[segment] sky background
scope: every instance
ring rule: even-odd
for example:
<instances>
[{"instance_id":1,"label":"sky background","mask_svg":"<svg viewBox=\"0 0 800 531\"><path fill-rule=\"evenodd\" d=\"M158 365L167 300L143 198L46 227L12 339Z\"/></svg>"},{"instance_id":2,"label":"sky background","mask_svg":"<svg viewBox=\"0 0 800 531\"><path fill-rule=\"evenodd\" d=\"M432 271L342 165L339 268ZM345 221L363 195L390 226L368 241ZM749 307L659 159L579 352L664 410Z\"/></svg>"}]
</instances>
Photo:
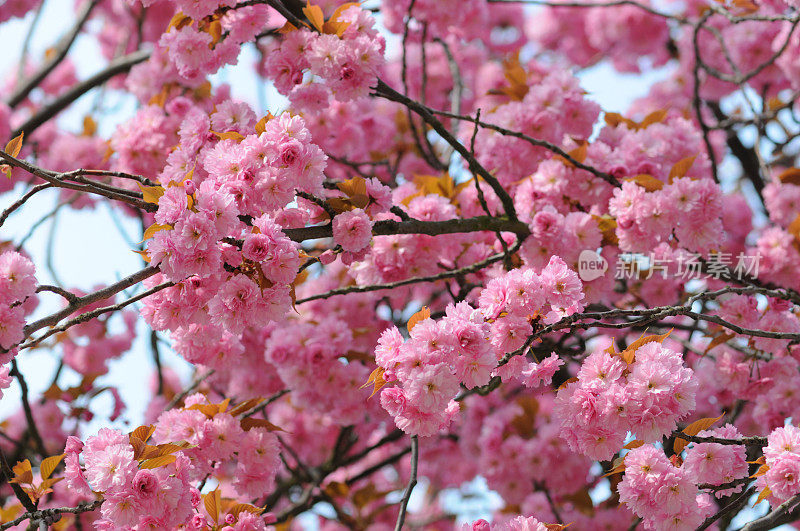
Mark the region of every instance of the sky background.
<instances>
[{"instance_id":1,"label":"sky background","mask_svg":"<svg viewBox=\"0 0 800 531\"><path fill-rule=\"evenodd\" d=\"M140 269L143 264L130 243L140 241L138 222L119 217L105 203L92 210L76 211L65 209L35 232L24 248L34 257L40 283L56 283L45 267L48 245L52 251L52 263L64 287L88 290L100 283L109 284ZM127 408L116 427L129 429L140 424L150 391L143 386L153 378L154 366L149 346L149 327L140 321L138 337L131 352L110 363L110 373L102 378L101 383L118 387ZM582 86L605 111L624 112L633 100L646 94L651 84L668 76L668 70L662 69L641 75L621 75L604 63L579 73ZM231 83L233 97L246 101L261 111L282 109L286 103L269 87L263 87L249 71L257 57L251 46L244 49L237 66L227 67L213 77L214 81ZM31 60L36 61L70 28L74 20L73 0L46 0L28 51ZM0 26L0 41L3 45L0 61L0 83L5 83L18 66L24 40L34 17L31 12L26 18L13 20ZM34 222L52 210L57 203L57 193L39 193L0 228L0 239L18 242ZM58 351L42 350L23 352L17 360L33 395L38 395L47 387L57 364ZM500 502L496 496L488 495L484 481L478 480L468 487L476 495L468 501L453 493L448 503L469 520L487 516ZM108 112L99 122L99 135L109 137L117 125L135 112L136 103L133 98L112 93L107 95L103 106ZM79 36L70 53L80 79L86 78L106 64L90 36ZM83 118L96 102L96 93L89 93L57 118L66 130L81 131ZM107 418L112 408L110 397L104 394L96 400L98 416L84 431L86 436L109 424ZM0 400L0 420L20 409L19 388L16 381ZM176 369L186 383L191 379L191 368L162 344L161 353L163 363ZM60 307L60 297L44 294L35 317L44 315ZM14 192L0 195L0 209L5 208L24 191L19 185ZM65 370L61 380L62 387L77 384L80 378L70 370ZM269 109L259 109L259 90L266 94Z\"/></svg>"}]
</instances>

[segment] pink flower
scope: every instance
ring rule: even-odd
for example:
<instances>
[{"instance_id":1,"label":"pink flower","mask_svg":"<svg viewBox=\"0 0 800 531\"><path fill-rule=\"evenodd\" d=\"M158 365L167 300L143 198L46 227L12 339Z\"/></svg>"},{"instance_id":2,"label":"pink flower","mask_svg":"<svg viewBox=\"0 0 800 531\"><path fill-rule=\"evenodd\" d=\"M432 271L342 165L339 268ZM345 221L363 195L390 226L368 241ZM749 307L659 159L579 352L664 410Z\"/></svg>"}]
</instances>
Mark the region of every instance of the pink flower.
<instances>
[{"instance_id":1,"label":"pink flower","mask_svg":"<svg viewBox=\"0 0 800 531\"><path fill-rule=\"evenodd\" d=\"M158 489L158 480L155 474L149 470L139 470L133 478L133 490L139 498L149 498L155 495Z\"/></svg>"},{"instance_id":2,"label":"pink flower","mask_svg":"<svg viewBox=\"0 0 800 531\"><path fill-rule=\"evenodd\" d=\"M5 304L10 304L17 301L22 301L34 294L37 283L35 276L34 277L35 269L33 263L28 259L19 253L12 251L0 252L0 305Z\"/></svg>"},{"instance_id":3,"label":"pink flower","mask_svg":"<svg viewBox=\"0 0 800 531\"><path fill-rule=\"evenodd\" d=\"M432 413L441 411L458 392L458 381L445 364L437 364L422 368L410 374L405 384L409 401L423 413Z\"/></svg>"},{"instance_id":4,"label":"pink flower","mask_svg":"<svg viewBox=\"0 0 800 531\"><path fill-rule=\"evenodd\" d=\"M769 468L765 475L765 479L766 483L776 498L782 501L787 500L800 492L800 455L790 452L783 452L777 458L770 459Z\"/></svg>"},{"instance_id":5,"label":"pink flower","mask_svg":"<svg viewBox=\"0 0 800 531\"><path fill-rule=\"evenodd\" d=\"M568 268L565 262L557 256L553 256L541 274L541 280L545 288L547 301L554 306L567 307L583 299L582 284L576 273Z\"/></svg>"},{"instance_id":6,"label":"pink flower","mask_svg":"<svg viewBox=\"0 0 800 531\"><path fill-rule=\"evenodd\" d=\"M372 223L364 211L360 209L344 212L336 216L333 221L333 237L335 242L340 245L346 251L357 252L368 246L372 236Z\"/></svg>"}]
</instances>

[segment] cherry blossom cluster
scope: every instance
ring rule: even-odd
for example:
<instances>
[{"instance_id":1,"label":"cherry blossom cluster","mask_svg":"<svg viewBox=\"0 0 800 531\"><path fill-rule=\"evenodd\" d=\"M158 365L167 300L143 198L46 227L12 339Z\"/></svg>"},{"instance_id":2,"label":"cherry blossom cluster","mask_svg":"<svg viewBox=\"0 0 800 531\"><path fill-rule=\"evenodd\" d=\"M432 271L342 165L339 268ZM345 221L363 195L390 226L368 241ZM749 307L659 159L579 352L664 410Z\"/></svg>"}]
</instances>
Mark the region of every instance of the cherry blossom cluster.
<instances>
[{"instance_id":1,"label":"cherry blossom cluster","mask_svg":"<svg viewBox=\"0 0 800 531\"><path fill-rule=\"evenodd\" d=\"M12 379L9 375L10 370L9 363L17 353L16 347L24 338L23 329L25 325L26 315L30 314L37 306L38 300L35 295L37 283L34 264L26 257L18 252L12 251L1 251L0 256L0 397L2 397L2 389L8 388L12 383Z\"/></svg>"},{"instance_id":2,"label":"cherry blossom cluster","mask_svg":"<svg viewBox=\"0 0 800 531\"><path fill-rule=\"evenodd\" d=\"M625 457L625 475L618 488L621 501L627 505L634 513L641 517L646 528L651 529L673 529L688 530L697 528L713 511L710 497L706 494L701 494L687 469L675 466L661 450L651 445L644 445L628 452Z\"/></svg>"},{"instance_id":3,"label":"cherry blossom cluster","mask_svg":"<svg viewBox=\"0 0 800 531\"><path fill-rule=\"evenodd\" d=\"M516 516L516 517L506 519L505 521L498 521L490 523L483 519L475 521L471 524L463 524L462 531L489 531L498 529L512 531L547 531L551 528L533 517Z\"/></svg>"},{"instance_id":4,"label":"cherry blossom cluster","mask_svg":"<svg viewBox=\"0 0 800 531\"><path fill-rule=\"evenodd\" d=\"M567 71L559 69L550 69L539 63L532 61L525 70L519 65L510 71L523 78L521 84L503 87L507 82L499 68L488 79L495 82L497 86L486 87L500 92L504 90L511 94L511 99L497 106L497 96L489 96L476 103L477 107L490 106L493 111L482 116L482 120L529 136L538 140L560 144L563 138L588 139L600 111L600 106L585 97L577 78ZM475 146L477 158L485 167L491 169L503 185L509 186L531 175L541 161L550 157L550 152L523 139L506 136L488 129L480 129L477 135ZM467 124L462 127L465 135L471 135L473 128Z\"/></svg>"},{"instance_id":5,"label":"cherry blossom cluster","mask_svg":"<svg viewBox=\"0 0 800 531\"><path fill-rule=\"evenodd\" d=\"M686 455L681 466L687 473L694 483L706 485L723 485L748 476L748 466L745 447L740 445L726 445L715 443L705 442L692 444L686 451ZM698 432L698 437L716 437L726 439L737 439L741 437L739 430L730 423L722 427ZM719 498L732 495L743 490L744 486L742 483L727 489L714 489L714 495Z\"/></svg>"},{"instance_id":6,"label":"cherry blossom cluster","mask_svg":"<svg viewBox=\"0 0 800 531\"><path fill-rule=\"evenodd\" d=\"M186 441L192 447L182 452L190 461L189 475L194 481L201 480L207 475L213 474L220 479L230 478L230 485L239 496L246 499L255 498L274 489L274 480L278 465L278 438L256 421L251 426L231 415L230 411L219 408L214 411L202 394L196 394L186 397L183 408L166 411L156 419L153 441L162 444L177 441Z\"/></svg>"},{"instance_id":7,"label":"cherry blossom cluster","mask_svg":"<svg viewBox=\"0 0 800 531\"><path fill-rule=\"evenodd\" d=\"M131 348L132 343L136 336L136 327L137 313L132 311L128 311L121 314L125 330L115 334L110 332L108 319L97 319L78 324L68 329L61 339L60 344L63 350L63 356L64 364L84 376L107 374L109 360L120 357ZM113 305L113 298L95 302L82 308L82 313ZM81 290L75 289L71 292L79 296L86 295ZM101 289L100 285L94 289Z\"/></svg>"},{"instance_id":8,"label":"cherry blossom cluster","mask_svg":"<svg viewBox=\"0 0 800 531\"><path fill-rule=\"evenodd\" d=\"M186 397L185 407L163 412L154 426L140 428L128 435L104 427L97 435L88 437L85 444L75 436L68 437L66 448L66 478L75 495L91 498L96 493L103 494L102 519L94 523L97 529L118 529L136 526L166 529L190 524L199 530L207 526L210 519L216 520L219 516L199 509L201 494L192 484L213 474L219 481L224 481L239 497L254 498L272 490L278 463L278 439L257 421L250 424L240 421L222 407L208 403L201 394ZM246 511L228 512L224 521L235 530L266 529L264 520L257 508L248 505Z\"/></svg>"},{"instance_id":9,"label":"cherry blossom cluster","mask_svg":"<svg viewBox=\"0 0 800 531\"><path fill-rule=\"evenodd\" d=\"M345 5L333 15L327 23L335 28L329 33L325 27L291 29L276 48L267 53L264 66L265 74L274 81L276 89L288 97L298 108L308 111L317 111L327 107L330 96L339 101L348 101L366 96L376 81L384 62L385 40L374 27L375 21L366 11L356 5Z\"/></svg>"},{"instance_id":10,"label":"cherry blossom cluster","mask_svg":"<svg viewBox=\"0 0 800 531\"><path fill-rule=\"evenodd\" d=\"M397 426L408 433L429 436L448 425L458 410L458 404L453 400L461 385L468 389L486 385L494 374L505 380L517 379L532 389L549 382L562 362L555 354L539 363L529 361L523 356L513 356L498 366L504 355L522 347L533 332L533 323L543 317L546 323L553 322L582 308L579 301L583 298L580 281L561 259L555 257L537 274L533 269L515 270L488 283L480 298L478 310L465 302L447 306L442 320L424 319L410 329L407 342L396 327L389 328L381 336L375 350L376 362L383 371L383 379L400 385L384 389L381 394L381 404L395 419Z\"/></svg>"},{"instance_id":11,"label":"cherry blossom cluster","mask_svg":"<svg viewBox=\"0 0 800 531\"><path fill-rule=\"evenodd\" d=\"M756 483L762 490L766 490L772 505L778 505L800 493L800 452L800 429L792 425L777 428L770 433L767 446L763 449L765 460Z\"/></svg>"},{"instance_id":12,"label":"cherry blossom cluster","mask_svg":"<svg viewBox=\"0 0 800 531\"><path fill-rule=\"evenodd\" d=\"M23 328L25 324L25 316L31 313L35 308L38 302L35 295L37 284L34 264L26 257L18 252L12 251L3 251L0 255L0 347L5 351L9 351L24 339ZM5 358L5 362L10 360Z\"/></svg>"},{"instance_id":13,"label":"cherry blossom cluster","mask_svg":"<svg viewBox=\"0 0 800 531\"><path fill-rule=\"evenodd\" d=\"M192 516L194 496L196 505L199 500L199 493L195 490L193 495L189 476L190 468L189 459L178 452L170 464L150 470L146 465L147 461L138 462L130 438L117 430L102 428L97 435L87 438L86 443L75 437L69 437L65 448L66 478L70 488L76 493L91 499L95 492L102 493L104 502L101 508L102 519L94 525L98 529L115 529L135 526L165 528L176 527L184 523Z\"/></svg>"},{"instance_id":14,"label":"cherry blossom cluster","mask_svg":"<svg viewBox=\"0 0 800 531\"><path fill-rule=\"evenodd\" d=\"M731 497L756 489L772 508L800 494L800 430L786 420L800 418L800 275L800 174L796 142L800 56L798 0L666 3L530 6L484 0L386 0L368 5L337 0L106 0L76 4L75 49L91 39L109 64L89 76L64 38L43 56L30 52L0 82L0 195L0 223L37 212L35 202L48 193L65 210L117 205L116 214L142 228L140 282L119 281L115 295L91 296L112 286L37 286L33 263L23 249L40 223L0 244L0 390L18 379L22 400L2 424L1 455L37 508L98 508L64 516L60 526L103 529L266 530L271 523L295 529L314 517L320 529L460 528L447 497L479 481L502 498L503 507L470 516L464 530L628 529L639 518L647 529L694 529L730 506ZM143 426L131 432L87 427L89 421L127 423L135 412L114 380L114 359L128 354L137 338L136 313L150 326L155 366ZM619 114L602 109L590 74L574 72L595 65L626 74L648 73L648 92ZM41 396L23 361L10 367L20 345L55 351L60 365ZM43 523L15 487L3 486L1 516L34 528ZM238 76L249 67L258 88L273 87L286 99L244 103ZM758 268L735 280L714 270L716 257L757 256ZM100 85L104 87L82 129L63 106ZM41 1L0 0L0 21L34 14ZM45 291L69 303L43 319L30 317ZM651 265L616 279L613 270L632 256L647 257ZM169 366L166 345L194 370L190 383ZM406 513L413 476L426 483L427 494ZM135 109L102 114L123 93L138 99ZM688 283L677 266L694 260L707 276ZM611 269L585 277L584 251ZM236 87L222 82L236 64Z\"/></svg>"},{"instance_id":15,"label":"cherry blossom cluster","mask_svg":"<svg viewBox=\"0 0 800 531\"><path fill-rule=\"evenodd\" d=\"M180 285L147 299L144 315L155 329L172 329L181 338L184 333L178 328L193 326L186 342L177 348L191 362L207 364L216 353L208 349L229 337L235 339L248 326L282 318L291 306L290 290L301 262L298 246L285 235L279 222L292 226L303 213L284 209L299 190L320 194L325 158L320 149L313 144L301 118L284 114L265 122L261 134L253 134L255 115L246 105L229 101L221 104L209 118L198 110L189 113L180 125L179 136L185 140L170 156L171 161L161 175L162 189L155 218L157 231L148 242L147 251L152 265L158 264L161 272L152 282L170 280ZM237 138L213 141L212 127L222 134L233 133ZM176 165L184 169L192 161L187 178ZM206 306L209 312L197 311Z\"/></svg>"},{"instance_id":16,"label":"cherry blossom cluster","mask_svg":"<svg viewBox=\"0 0 800 531\"><path fill-rule=\"evenodd\" d=\"M652 14L637 6L623 5L610 9L600 8L578 8L562 7L557 5L546 7L539 16L530 18L526 29L528 35L545 47L565 56L576 65L589 66L604 57L610 58L615 69L622 72L640 72L642 57L654 65L664 64L669 58L667 43L669 39L669 28L665 19ZM650 6L651 2L644 2L643 6Z\"/></svg>"},{"instance_id":17,"label":"cherry blossom cluster","mask_svg":"<svg viewBox=\"0 0 800 531\"><path fill-rule=\"evenodd\" d=\"M609 203L609 212L616 217L620 250L628 251L641 251L652 248L674 236L679 245L691 251L705 253L715 246L722 231L722 203L720 189L710 179L694 180L685 177L680 178L656 191L648 192L642 187L631 182L623 183L622 188L614 191L614 197Z\"/></svg>"},{"instance_id":18,"label":"cherry blossom cluster","mask_svg":"<svg viewBox=\"0 0 800 531\"><path fill-rule=\"evenodd\" d=\"M663 346L659 341L651 341L632 350L633 360L627 361L624 357L605 350L595 351L585 359L577 375L577 380L558 391L556 409L562 421L562 435L574 450L596 459L608 459L623 446L627 431L634 433L641 441L654 442L675 430L678 422L694 410L698 383L692 370L685 367L681 354Z\"/></svg>"}]
</instances>

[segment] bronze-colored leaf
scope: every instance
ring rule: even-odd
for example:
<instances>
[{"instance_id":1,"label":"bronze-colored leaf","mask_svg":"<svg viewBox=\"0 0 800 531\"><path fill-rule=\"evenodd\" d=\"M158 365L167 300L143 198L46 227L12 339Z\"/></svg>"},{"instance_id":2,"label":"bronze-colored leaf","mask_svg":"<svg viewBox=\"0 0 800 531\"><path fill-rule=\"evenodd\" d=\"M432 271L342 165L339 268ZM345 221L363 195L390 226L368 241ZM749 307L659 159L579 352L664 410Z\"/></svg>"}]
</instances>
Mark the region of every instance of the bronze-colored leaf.
<instances>
[{"instance_id":1,"label":"bronze-colored leaf","mask_svg":"<svg viewBox=\"0 0 800 531\"><path fill-rule=\"evenodd\" d=\"M431 314L430 309L425 305L421 310L412 315L407 324L407 328L410 333L417 324L422 321L426 319L430 318Z\"/></svg>"},{"instance_id":2,"label":"bronze-colored leaf","mask_svg":"<svg viewBox=\"0 0 800 531\"><path fill-rule=\"evenodd\" d=\"M679 160L671 169L669 176L669 181L671 184L674 179L679 178L685 177L692 166L697 156L696 155Z\"/></svg>"},{"instance_id":3,"label":"bronze-colored leaf","mask_svg":"<svg viewBox=\"0 0 800 531\"><path fill-rule=\"evenodd\" d=\"M162 467L168 465L176 460L176 455L163 455L142 461L139 465L140 469L152 469Z\"/></svg>"},{"instance_id":4,"label":"bronze-colored leaf","mask_svg":"<svg viewBox=\"0 0 800 531\"><path fill-rule=\"evenodd\" d=\"M157 186L147 187L140 184L139 185L143 195L143 200L148 203L157 204L161 196L164 194L165 190L164 188L158 185Z\"/></svg>"},{"instance_id":5,"label":"bronze-colored leaf","mask_svg":"<svg viewBox=\"0 0 800 531\"><path fill-rule=\"evenodd\" d=\"M800 186L800 168L790 168L785 170L778 175L778 178L782 184L791 184Z\"/></svg>"},{"instance_id":6,"label":"bronze-colored leaf","mask_svg":"<svg viewBox=\"0 0 800 531\"><path fill-rule=\"evenodd\" d=\"M753 505L754 507L764 500L771 496L772 496L772 492L770 488L769 487L765 487L759 494L759 495Z\"/></svg>"},{"instance_id":7,"label":"bronze-colored leaf","mask_svg":"<svg viewBox=\"0 0 800 531\"><path fill-rule=\"evenodd\" d=\"M143 442L147 442L154 432L156 428L155 425L144 425L136 428L129 434L131 437L135 437L139 439Z\"/></svg>"},{"instance_id":8,"label":"bronze-colored leaf","mask_svg":"<svg viewBox=\"0 0 800 531\"><path fill-rule=\"evenodd\" d=\"M712 340L705 349L703 353L706 354L715 347L725 343L729 340L735 337L734 333L725 332L718 335L712 339Z\"/></svg>"},{"instance_id":9,"label":"bronze-colored leaf","mask_svg":"<svg viewBox=\"0 0 800 531\"><path fill-rule=\"evenodd\" d=\"M5 147L4 151L8 154L16 158L20 153L24 137L24 131L17 136L8 142Z\"/></svg>"},{"instance_id":10,"label":"bronze-colored leaf","mask_svg":"<svg viewBox=\"0 0 800 531\"><path fill-rule=\"evenodd\" d=\"M62 452L62 454L46 458L41 462L40 467L40 475L43 480L47 480L55 469L64 458L66 454Z\"/></svg>"},{"instance_id":11,"label":"bronze-colored leaf","mask_svg":"<svg viewBox=\"0 0 800 531\"><path fill-rule=\"evenodd\" d=\"M259 397L244 401L239 404L232 409L229 413L230 415L235 417L257 406L263 402L265 398Z\"/></svg>"},{"instance_id":12,"label":"bronze-colored leaf","mask_svg":"<svg viewBox=\"0 0 800 531\"><path fill-rule=\"evenodd\" d=\"M663 182L651 175L647 174L639 174L635 176L623 180L633 182L647 191L652 192L660 190L663 188L664 184Z\"/></svg>"},{"instance_id":13,"label":"bronze-colored leaf","mask_svg":"<svg viewBox=\"0 0 800 531\"><path fill-rule=\"evenodd\" d=\"M208 514L214 522L216 524L219 520L219 514L221 507L221 495L218 488L204 496L204 506Z\"/></svg>"},{"instance_id":14,"label":"bronze-colored leaf","mask_svg":"<svg viewBox=\"0 0 800 531\"><path fill-rule=\"evenodd\" d=\"M248 431L254 428L264 428L271 432L276 431L286 431L278 426L273 424L265 419L260 419L251 417L247 417L242 419L240 424L242 429L245 431Z\"/></svg>"},{"instance_id":15,"label":"bronze-colored leaf","mask_svg":"<svg viewBox=\"0 0 800 531\"><path fill-rule=\"evenodd\" d=\"M30 460L26 459L17 463L12 469L15 476L10 482L20 484L31 484L33 481L33 475Z\"/></svg>"},{"instance_id":16,"label":"bronze-colored leaf","mask_svg":"<svg viewBox=\"0 0 800 531\"><path fill-rule=\"evenodd\" d=\"M374 384L374 389L369 398L375 395L386 383L383 377L385 371L382 367L378 367L372 371L369 377L367 382L361 386L362 389L369 386L370 384Z\"/></svg>"},{"instance_id":17,"label":"bronze-colored leaf","mask_svg":"<svg viewBox=\"0 0 800 531\"><path fill-rule=\"evenodd\" d=\"M709 428L724 416L724 414L714 418L702 418L688 425L688 426L681 431L687 435L694 436L703 431ZM673 445L673 450L675 454L680 454L689 442L685 439L676 436Z\"/></svg>"},{"instance_id":18,"label":"bronze-colored leaf","mask_svg":"<svg viewBox=\"0 0 800 531\"><path fill-rule=\"evenodd\" d=\"M311 23L315 29L321 33L324 31L324 15L322 10L319 6L310 4L310 0L306 3L306 7L302 9L302 12Z\"/></svg>"}]
</instances>

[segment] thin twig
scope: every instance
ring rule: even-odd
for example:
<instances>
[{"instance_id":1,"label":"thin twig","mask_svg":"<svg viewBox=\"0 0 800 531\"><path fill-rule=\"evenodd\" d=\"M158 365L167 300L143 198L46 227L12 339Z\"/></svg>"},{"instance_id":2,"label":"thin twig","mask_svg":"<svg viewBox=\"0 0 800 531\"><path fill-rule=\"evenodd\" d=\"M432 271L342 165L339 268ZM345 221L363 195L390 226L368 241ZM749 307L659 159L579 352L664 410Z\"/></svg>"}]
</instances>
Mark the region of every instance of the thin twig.
<instances>
[{"instance_id":1,"label":"thin twig","mask_svg":"<svg viewBox=\"0 0 800 531\"><path fill-rule=\"evenodd\" d=\"M395 527L395 531L399 531L402 530L405 520L407 508L412 492L417 483L417 474L419 454L418 438L415 434L411 438L411 472L409 481L407 485L402 499L400 503L400 508Z\"/></svg>"}]
</instances>

